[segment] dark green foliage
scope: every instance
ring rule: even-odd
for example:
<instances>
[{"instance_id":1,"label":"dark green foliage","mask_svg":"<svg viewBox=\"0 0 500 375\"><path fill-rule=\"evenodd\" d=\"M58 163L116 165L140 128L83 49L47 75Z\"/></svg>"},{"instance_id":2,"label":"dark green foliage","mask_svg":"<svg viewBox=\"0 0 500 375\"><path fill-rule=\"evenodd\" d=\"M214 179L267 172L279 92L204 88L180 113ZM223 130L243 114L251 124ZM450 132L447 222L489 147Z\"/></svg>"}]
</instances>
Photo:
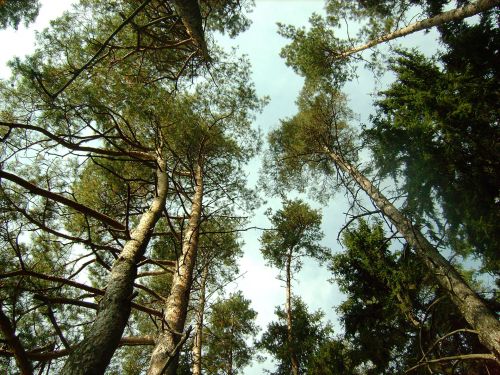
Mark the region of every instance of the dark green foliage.
<instances>
[{"instance_id":1,"label":"dark green foliage","mask_svg":"<svg viewBox=\"0 0 500 375\"><path fill-rule=\"evenodd\" d=\"M205 332L205 345L206 351L203 357L202 364L207 374L219 375L226 374L240 374L242 369L249 364L255 354L255 350L248 344L248 339L256 335L259 330L255 323L257 314L250 306L250 300L245 299L240 291L232 295L227 299L216 302L212 307Z\"/></svg>"},{"instance_id":2,"label":"dark green foliage","mask_svg":"<svg viewBox=\"0 0 500 375\"><path fill-rule=\"evenodd\" d=\"M40 7L40 3L39 0L0 0L0 28L5 29L3 28L11 27L17 30L18 27L21 22L26 26L35 20L38 15Z\"/></svg>"},{"instance_id":3,"label":"dark green foliage","mask_svg":"<svg viewBox=\"0 0 500 375\"><path fill-rule=\"evenodd\" d=\"M467 254L467 245L461 241L466 239L482 257L488 270L498 271L498 249L500 245L500 217L497 199L500 187L498 154L500 150L498 143L500 136L498 121L499 78L498 69L490 58L491 64L487 64L488 59L478 61L474 58L468 62L465 55L451 52L442 58L450 63L444 69L416 52L401 51L398 58L393 60L392 67L399 79L386 91L378 102L378 113L373 119L373 128L366 132L382 175L390 175L403 183L402 190L408 194L408 211L420 218L425 214L439 220L439 206L449 226L447 230L448 238L456 251Z\"/></svg>"},{"instance_id":4,"label":"dark green foliage","mask_svg":"<svg viewBox=\"0 0 500 375\"><path fill-rule=\"evenodd\" d=\"M390 241L386 239L380 222L372 225L361 219L356 227L348 230L342 238L347 251L335 256L332 263L332 269L342 290L349 297L338 308L345 330L344 354L355 368L364 368L366 374L399 374L423 361L423 353L430 359L441 358L459 354L486 353L487 351L479 342L475 334L466 331L469 327L442 289L432 286L432 281L419 260L406 247L401 251L390 251ZM485 366L489 366L490 372L496 369L493 362L469 361L456 361L453 372L447 372L454 362L447 362L430 366L439 373L467 374L474 373L486 373ZM414 373L427 373L426 365L416 369Z\"/></svg>"},{"instance_id":5,"label":"dark green foliage","mask_svg":"<svg viewBox=\"0 0 500 375\"><path fill-rule=\"evenodd\" d=\"M292 329L294 333L292 345L300 366L299 373L305 373L312 365L314 356L320 350L321 346L327 342L332 332L331 326L323 323L323 312L319 311L310 313L305 303L298 297L292 299ZM277 362L277 369L270 374L277 375L288 375L291 373L290 350L288 342L287 333L286 312L278 306L275 311L278 320L269 324L258 344L259 348L264 350L271 354Z\"/></svg>"}]
</instances>

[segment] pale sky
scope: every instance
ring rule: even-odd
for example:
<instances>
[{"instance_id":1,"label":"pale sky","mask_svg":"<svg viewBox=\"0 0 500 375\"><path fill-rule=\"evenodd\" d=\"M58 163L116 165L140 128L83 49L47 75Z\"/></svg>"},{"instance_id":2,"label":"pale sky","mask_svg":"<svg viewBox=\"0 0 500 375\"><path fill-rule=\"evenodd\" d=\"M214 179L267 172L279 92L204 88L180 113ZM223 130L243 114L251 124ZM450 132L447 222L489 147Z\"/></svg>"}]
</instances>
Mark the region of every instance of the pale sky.
<instances>
[{"instance_id":1,"label":"pale sky","mask_svg":"<svg viewBox=\"0 0 500 375\"><path fill-rule=\"evenodd\" d=\"M250 29L233 40L222 38L224 47L239 46L240 51L248 55L252 64L254 81L259 95L268 95L272 99L256 121L256 126L260 127L264 133L278 125L279 119L293 116L295 112L295 101L303 82L291 69L286 67L279 55L280 49L286 44L286 40L278 36L276 22L291 24L298 26L305 25L313 12L323 13L323 0L317 0L266 0L257 0L255 9L251 15L253 23ZM239 280L237 285L232 285L228 291L242 290L246 298L251 299L253 308L258 312L258 324L263 331L269 322L275 319L274 314L275 307L284 303L285 296L282 283L277 279L278 271L266 266L260 254L258 240L262 232L256 230L252 230L243 234L244 245L244 255L240 265L241 272L246 272L245 276ZM301 296L311 311L320 308L325 312L326 318L332 322L337 333L341 330L336 320L334 308L343 300L336 286L327 281L333 276L327 271L326 266L321 267L315 262L306 260L302 270L293 283L293 293ZM4 63L14 56L24 56L32 50L34 39L34 30L41 30L48 26L48 21L70 7L71 1L57 0L44 0L37 22L28 29L20 26L18 31L10 30L0 31L0 39L2 43L2 54L0 54L0 78L8 78L9 72ZM326 208L313 203L314 208L322 208L323 218L324 245L336 251L342 250L336 240L337 234L343 223L347 205L342 192L339 192ZM360 77L345 87L353 109L359 116L362 122L366 122L372 109L373 76L361 70ZM432 32L428 34L420 33L404 40L405 46L418 46L430 55L436 48L435 37ZM254 364L243 372L248 375L263 374L262 368L272 369L272 364L267 361L260 364ZM270 227L263 213L267 206L259 210L250 225ZM260 164L256 162L249 166L250 181L255 181ZM270 200L270 205L275 209L279 208L280 202L276 200Z\"/></svg>"}]
</instances>

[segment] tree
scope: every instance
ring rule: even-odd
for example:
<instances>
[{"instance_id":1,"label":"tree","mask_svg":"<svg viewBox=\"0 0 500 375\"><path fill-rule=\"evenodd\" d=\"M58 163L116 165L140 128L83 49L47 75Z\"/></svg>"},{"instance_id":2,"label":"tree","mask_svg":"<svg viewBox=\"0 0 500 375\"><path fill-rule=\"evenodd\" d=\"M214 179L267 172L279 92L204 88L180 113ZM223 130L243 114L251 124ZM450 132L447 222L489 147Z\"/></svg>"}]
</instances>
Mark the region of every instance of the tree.
<instances>
[{"instance_id":1,"label":"tree","mask_svg":"<svg viewBox=\"0 0 500 375\"><path fill-rule=\"evenodd\" d=\"M447 11L434 16L430 18L415 22L409 25L373 39L362 45L357 46L344 51L336 51L332 50L328 51L331 55L333 59L343 59L364 50L385 42L401 37L406 36L412 33L423 30L427 30L433 27L437 27L449 22L460 21L464 19L489 10L499 5L500 1L496 0L479 0L471 4L468 4L462 7ZM332 6L331 2L329 11L332 12Z\"/></svg>"},{"instance_id":2,"label":"tree","mask_svg":"<svg viewBox=\"0 0 500 375\"><path fill-rule=\"evenodd\" d=\"M82 4L77 14L66 14L41 36L38 50L24 61L14 61L15 79L1 86L2 104L2 215L13 219L2 227L2 240L10 252L2 257L4 306L18 323L16 331L36 369L51 367L60 373L103 373L117 347L123 345L152 344L154 336L126 338L124 332L136 332L141 320L131 321L131 308L150 317L157 327L163 325L170 312L161 313L169 289L155 290L142 277L170 278L172 266L181 267L183 259L170 248L175 257L153 259L151 251L155 246L184 244L185 254L194 260L198 225L205 214L229 213L233 199L250 194L240 172L241 164L256 151L255 134L250 128L251 113L262 106L248 81L248 66L243 60L230 62L218 52L212 56L211 79L216 77L220 90L210 90L209 80L203 80L204 66L170 6L163 2L145 1L138 7L131 3L90 1ZM210 203L201 207L202 185L209 189L205 194ZM189 274L181 294L184 299L189 297ZM80 23L82 14L93 15L89 23ZM187 78L198 76L197 87L193 87ZM89 280L79 282L74 279L88 273ZM48 320L36 319L46 308ZM69 355L63 370L59 359ZM41 335L30 335L32 325ZM175 319L183 322L182 310ZM174 280L172 290L177 290L179 284ZM194 200L192 214L187 209Z\"/></svg>"},{"instance_id":3,"label":"tree","mask_svg":"<svg viewBox=\"0 0 500 375\"><path fill-rule=\"evenodd\" d=\"M299 365L298 374L305 374L311 366L311 362L317 352L323 344L327 342L332 331L331 327L322 323L323 314L320 310L312 313L309 312L304 302L298 297L293 297L291 307L293 319L292 322L292 330L294 334L290 343L289 336L288 313L284 310L278 307L275 311L278 321L270 323L258 343L259 348L265 350L273 356L278 361L278 368L271 374L278 375L283 375L292 373L294 364L290 355L291 348Z\"/></svg>"},{"instance_id":4,"label":"tree","mask_svg":"<svg viewBox=\"0 0 500 375\"><path fill-rule=\"evenodd\" d=\"M0 28L12 27L17 30L20 23L23 22L25 26L34 21L38 15L40 7L40 3L39 0L18 0L14 1L10 0L2 0L0 3Z\"/></svg>"},{"instance_id":5,"label":"tree","mask_svg":"<svg viewBox=\"0 0 500 375\"><path fill-rule=\"evenodd\" d=\"M282 180L289 175L302 175L302 171L310 170L331 173L340 172L346 175L339 177L346 182L350 179L365 192L377 208L395 227L413 249L439 285L444 289L470 326L478 332L481 341L496 357L500 353L499 349L500 323L484 302L470 287L459 273L403 214L380 191L376 186L349 161L349 156L353 154L353 142L350 136L345 109L345 99L333 88L328 87L311 96L309 92L299 100L299 114L293 118L281 123L281 127L270 133L269 140L271 144L270 159ZM328 160L333 165L329 168L326 164Z\"/></svg>"},{"instance_id":6,"label":"tree","mask_svg":"<svg viewBox=\"0 0 500 375\"><path fill-rule=\"evenodd\" d=\"M297 341L292 337L298 333L293 331L292 294L291 290L292 272L298 272L302 265L301 258L307 256L319 259L324 259L327 251L317 243L323 237L320 230L321 216L319 212L311 209L307 204L300 200L294 201L284 201L283 208L269 218L273 226L272 230L264 232L261 238L261 251L265 259L272 265L285 272L285 281L286 297L285 310L287 318L288 345L291 367L291 372L295 375L299 374L300 366L297 354L298 348L293 344Z\"/></svg>"},{"instance_id":7,"label":"tree","mask_svg":"<svg viewBox=\"0 0 500 375\"><path fill-rule=\"evenodd\" d=\"M196 329L192 347L192 371L193 375L200 375L202 372L202 365L204 361L202 354L202 349L205 344L205 318L206 312L211 303L210 299L215 295L221 293L226 285L235 279L238 272L237 261L242 252L235 232L236 228L230 219L223 226L215 225L211 225L210 221L205 222L201 230L201 234L200 251L198 255L197 268L198 277L195 280L198 286L195 290L197 299L193 299L193 303L196 311L195 322Z\"/></svg>"},{"instance_id":8,"label":"tree","mask_svg":"<svg viewBox=\"0 0 500 375\"><path fill-rule=\"evenodd\" d=\"M464 320L443 289L435 285L430 274L424 271L420 260L404 245L401 250L391 251L391 238L386 238L381 223L375 221L372 225L360 218L356 227L346 229L342 238L346 252L335 255L332 264L332 270L341 289L347 296L347 300L339 306L338 311L345 328L344 339L348 344L348 356L356 366L366 365L368 373L402 373L406 371L427 371L425 367L440 371L453 365L455 373L482 373L486 367L493 373L496 368L496 363L490 359L495 357L486 353L487 349L480 344L476 334Z\"/></svg>"},{"instance_id":9,"label":"tree","mask_svg":"<svg viewBox=\"0 0 500 375\"><path fill-rule=\"evenodd\" d=\"M477 57L471 47L462 48L460 70L445 61L454 59L450 53L440 58L447 67L443 69L421 55L410 51L401 51L391 65L399 80L383 93L377 104L378 113L372 119L373 126L365 132L381 175L395 177L402 182L401 189L408 193L408 210L416 217L431 217L445 228L448 241L458 253L465 256L471 253L481 256L485 269L494 272L499 271L499 260L497 252L499 238L498 215L495 201L500 185L496 172L499 168L497 159L496 140L499 133L495 118L498 118L498 107L490 100L495 94L499 79L497 70L486 45L493 40L498 32L481 25L463 31L476 36L474 44L484 43L482 62L475 63Z\"/></svg>"},{"instance_id":10,"label":"tree","mask_svg":"<svg viewBox=\"0 0 500 375\"><path fill-rule=\"evenodd\" d=\"M231 294L227 299L220 300L212 305L206 329L205 353L203 357L203 366L207 374L218 374L235 375L241 373L240 370L250 363L254 355L255 351L248 343L248 339L255 336L258 332L258 328L255 323L257 314L250 306L250 301L244 298L241 292Z\"/></svg>"}]
</instances>

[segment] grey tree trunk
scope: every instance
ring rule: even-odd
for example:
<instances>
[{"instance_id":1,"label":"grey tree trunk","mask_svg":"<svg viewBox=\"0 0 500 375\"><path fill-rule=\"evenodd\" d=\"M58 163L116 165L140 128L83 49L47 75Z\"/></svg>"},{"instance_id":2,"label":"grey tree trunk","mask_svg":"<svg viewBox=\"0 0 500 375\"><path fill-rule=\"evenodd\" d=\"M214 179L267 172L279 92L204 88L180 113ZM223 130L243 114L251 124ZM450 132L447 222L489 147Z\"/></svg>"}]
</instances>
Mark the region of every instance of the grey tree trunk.
<instances>
[{"instance_id":1,"label":"grey tree trunk","mask_svg":"<svg viewBox=\"0 0 500 375\"><path fill-rule=\"evenodd\" d=\"M111 273L105 293L99 304L96 319L82 341L71 352L60 374L71 375L95 375L104 373L119 343L130 314L133 285L137 272L137 264L143 255L155 226L165 206L168 184L165 161L158 157L157 180L157 195L154 199L148 211L142 215L138 225L131 233L131 239L127 241L119 256L112 266Z\"/></svg>"},{"instance_id":2,"label":"grey tree trunk","mask_svg":"<svg viewBox=\"0 0 500 375\"><path fill-rule=\"evenodd\" d=\"M361 173L347 162L342 156L325 147L325 150L336 165L351 176L368 195L385 216L390 220L413 248L434 276L438 284L447 291L452 301L472 328L477 331L480 341L500 360L500 322L473 290L469 286L457 271L421 233L374 185Z\"/></svg>"},{"instance_id":3,"label":"grey tree trunk","mask_svg":"<svg viewBox=\"0 0 500 375\"><path fill-rule=\"evenodd\" d=\"M335 59L342 59L356 53L372 47L378 44L382 43L401 37L405 36L418 31L429 29L433 27L439 26L448 22L461 20L491 9L500 4L500 0L479 0L474 3L466 5L466 6L442 13L438 15L409 25L409 26L396 30L395 31L372 40L365 44L350 49L335 56Z\"/></svg>"},{"instance_id":4,"label":"grey tree trunk","mask_svg":"<svg viewBox=\"0 0 500 375\"><path fill-rule=\"evenodd\" d=\"M292 251L292 247L287 254L286 267L286 305L285 307L287 319L287 336L288 342L289 352L291 363L292 375L298 375L299 371L299 366L297 357L294 349L293 340L292 317L291 292L291 273Z\"/></svg>"},{"instance_id":5,"label":"grey tree trunk","mask_svg":"<svg viewBox=\"0 0 500 375\"><path fill-rule=\"evenodd\" d=\"M192 375L201 375L202 355L203 331L204 316L205 306L205 300L206 296L205 293L206 283L208 275L208 262L203 268L200 283L200 292L197 315L196 324L196 331L192 351L193 360Z\"/></svg>"},{"instance_id":6,"label":"grey tree trunk","mask_svg":"<svg viewBox=\"0 0 500 375\"><path fill-rule=\"evenodd\" d=\"M177 262L177 269L173 276L171 291L165 305L164 320L167 326L164 331L159 336L150 361L150 365L147 374L150 375L160 375L164 373L168 375L175 375L178 362L178 353L174 353L176 346L180 340L185 323L192 282L193 271L195 266L198 247L199 227L202 211L203 189L203 173L202 166L198 164L195 171L195 188L188 226L184 234L182 247L182 251ZM172 354L176 354L175 355L164 371L167 362Z\"/></svg>"}]
</instances>

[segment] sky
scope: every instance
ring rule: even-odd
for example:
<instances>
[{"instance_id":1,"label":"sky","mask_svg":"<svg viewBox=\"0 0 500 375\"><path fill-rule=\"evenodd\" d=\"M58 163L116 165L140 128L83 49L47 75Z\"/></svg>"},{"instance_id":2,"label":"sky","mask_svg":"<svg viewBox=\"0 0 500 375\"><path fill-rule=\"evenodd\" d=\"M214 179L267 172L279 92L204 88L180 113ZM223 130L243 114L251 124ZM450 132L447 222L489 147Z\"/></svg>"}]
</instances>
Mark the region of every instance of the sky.
<instances>
[{"instance_id":1,"label":"sky","mask_svg":"<svg viewBox=\"0 0 500 375\"><path fill-rule=\"evenodd\" d=\"M277 22L302 26L306 26L313 12L323 13L323 0L256 0L256 6L250 16L253 22L250 29L233 40L222 37L218 39L225 47L238 46L239 51L248 55L253 69L253 78L258 95L270 97L270 102L256 120L255 124L265 133L276 127L281 119L293 116L296 110L295 101L302 85L302 79L289 68L279 56L279 51L287 42L277 34ZM235 283L228 287L228 292L242 290L246 298L251 300L251 307L258 312L257 324L263 329L273 320L275 307L284 304L285 294L282 282L278 280L278 270L267 266L259 251L260 230L250 230L241 235L244 242L244 255L240 264L240 271L245 274ZM326 319L332 323L337 334L341 331L334 309L343 299L337 287L328 280L333 277L325 265L321 266L314 261L306 259L300 273L296 275L292 288L293 293L301 296L311 311L322 309ZM0 41L2 41L2 53L0 57L0 78L8 78L9 71L5 64L13 56L23 57L33 49L35 30L39 31L48 26L48 22L70 7L71 1L55 0L45 0L36 22L28 29L20 26L18 31L10 30L0 31ZM322 229L325 235L322 244L335 251L341 251L341 247L337 240L337 234L345 221L345 213L349 207L341 191L324 208L311 201L312 207L321 209L323 216ZM361 70L358 78L346 86L346 92L352 108L362 122L366 123L372 110L373 77L368 72ZM427 34L423 33L404 39L405 46L419 46L420 50L430 55L436 50L435 37L432 32ZM263 212L270 206L275 210L280 208L280 200L268 199L268 204L258 210L249 226L271 227ZM263 369L272 369L272 363L268 360L262 363L256 363L245 369L244 374L249 375L263 374ZM255 183L260 165L260 160L255 160L247 169L251 183ZM389 76L384 78L382 85L390 80Z\"/></svg>"}]
</instances>

